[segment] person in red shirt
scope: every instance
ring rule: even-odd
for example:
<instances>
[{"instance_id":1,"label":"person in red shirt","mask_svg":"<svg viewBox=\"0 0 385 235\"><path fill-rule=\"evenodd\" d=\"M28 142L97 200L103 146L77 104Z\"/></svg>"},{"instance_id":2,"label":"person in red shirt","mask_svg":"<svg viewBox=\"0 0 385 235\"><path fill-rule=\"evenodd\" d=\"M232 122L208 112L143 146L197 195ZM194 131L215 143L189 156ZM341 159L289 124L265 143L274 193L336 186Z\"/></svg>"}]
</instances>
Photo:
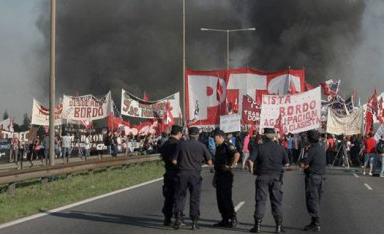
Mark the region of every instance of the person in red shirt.
<instances>
[{"instance_id":1,"label":"person in red shirt","mask_svg":"<svg viewBox=\"0 0 385 235\"><path fill-rule=\"evenodd\" d=\"M376 147L377 143L374 137L373 138L373 133L369 133L366 139L364 140L363 153L365 157L363 169L363 175L366 175L366 169L368 164L369 164L370 171L369 169L369 175L372 176L373 174L373 169L374 163L376 156Z\"/></svg>"}]
</instances>

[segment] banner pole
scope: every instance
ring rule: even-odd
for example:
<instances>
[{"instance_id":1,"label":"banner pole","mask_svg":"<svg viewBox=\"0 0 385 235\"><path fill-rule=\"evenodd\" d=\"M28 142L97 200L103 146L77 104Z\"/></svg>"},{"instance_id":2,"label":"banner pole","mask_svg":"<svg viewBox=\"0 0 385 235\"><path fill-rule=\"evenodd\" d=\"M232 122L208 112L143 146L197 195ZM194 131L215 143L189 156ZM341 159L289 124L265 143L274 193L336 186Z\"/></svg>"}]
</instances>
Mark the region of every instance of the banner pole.
<instances>
[{"instance_id":1,"label":"banner pole","mask_svg":"<svg viewBox=\"0 0 385 235\"><path fill-rule=\"evenodd\" d=\"M55 57L56 53L55 49L56 19L56 0L51 0L51 22L50 45L50 79L49 102L49 156L49 163L52 167L54 164L54 159L55 151L54 146L55 130L54 126L55 122L55 81L56 71L55 62L56 64Z\"/></svg>"}]
</instances>

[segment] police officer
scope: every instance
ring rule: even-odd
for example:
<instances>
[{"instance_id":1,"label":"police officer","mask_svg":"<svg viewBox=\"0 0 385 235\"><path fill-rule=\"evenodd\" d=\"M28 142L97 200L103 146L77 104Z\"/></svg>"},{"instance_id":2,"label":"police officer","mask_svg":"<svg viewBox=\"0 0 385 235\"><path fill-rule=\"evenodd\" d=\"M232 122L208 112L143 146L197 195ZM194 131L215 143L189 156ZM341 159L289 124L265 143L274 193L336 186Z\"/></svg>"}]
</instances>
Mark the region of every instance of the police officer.
<instances>
[{"instance_id":1,"label":"police officer","mask_svg":"<svg viewBox=\"0 0 385 235\"><path fill-rule=\"evenodd\" d=\"M186 194L188 189L190 193L190 217L192 221L192 230L198 229L198 224L197 224L200 213L199 207L200 205L200 199L202 179L201 174L201 166L205 161L208 165L212 165L211 155L206 146L198 141L199 133L199 129L195 127L191 127L189 130L189 135L190 139L179 143L173 158L173 164L175 164L177 168L176 200L175 209L175 221L174 228L178 230L181 226Z\"/></svg>"},{"instance_id":2,"label":"police officer","mask_svg":"<svg viewBox=\"0 0 385 235\"><path fill-rule=\"evenodd\" d=\"M282 226L282 217L281 204L283 195L281 190L282 186L283 166L288 165L288 154L282 146L274 142L274 138L276 138L275 130L271 128L265 128L264 130L263 143L259 145L251 154L248 164L253 166L254 175L257 175L256 183L256 193L255 198L256 202L254 215L255 223L254 227L249 232L256 233L261 232L261 224L264 216L267 197L269 194L273 217L276 223L276 233L284 232Z\"/></svg>"},{"instance_id":3,"label":"police officer","mask_svg":"<svg viewBox=\"0 0 385 235\"><path fill-rule=\"evenodd\" d=\"M175 187L177 180L177 175L176 177L177 170L176 166L172 162L172 158L176 150L177 145L180 140L182 136L182 127L177 125L173 125L171 129L170 137L168 139L161 147L160 151L162 159L164 162L165 169L163 190L164 202L162 211L164 215L164 226L171 226L171 218L173 215L173 210L175 203Z\"/></svg>"},{"instance_id":4,"label":"police officer","mask_svg":"<svg viewBox=\"0 0 385 235\"><path fill-rule=\"evenodd\" d=\"M320 232L320 218L319 214L322 189L323 174L325 174L326 160L326 154L324 146L319 141L320 136L319 132L315 130L307 131L307 139L310 145L304 158L301 162L301 166L304 168L305 178L305 186L306 204L308 212L311 217L311 223L303 228L306 231L311 231Z\"/></svg>"},{"instance_id":5,"label":"police officer","mask_svg":"<svg viewBox=\"0 0 385 235\"><path fill-rule=\"evenodd\" d=\"M214 227L227 227L231 228L236 227L237 223L236 215L232 199L233 173L231 169L234 168L240 157L240 155L235 146L229 142L225 140L225 133L220 130L215 130L214 134L214 138L216 143L216 150L214 159L214 164L215 174L213 180L213 185L216 189L216 193L218 208L221 215L223 219L218 223L214 224Z\"/></svg>"}]
</instances>

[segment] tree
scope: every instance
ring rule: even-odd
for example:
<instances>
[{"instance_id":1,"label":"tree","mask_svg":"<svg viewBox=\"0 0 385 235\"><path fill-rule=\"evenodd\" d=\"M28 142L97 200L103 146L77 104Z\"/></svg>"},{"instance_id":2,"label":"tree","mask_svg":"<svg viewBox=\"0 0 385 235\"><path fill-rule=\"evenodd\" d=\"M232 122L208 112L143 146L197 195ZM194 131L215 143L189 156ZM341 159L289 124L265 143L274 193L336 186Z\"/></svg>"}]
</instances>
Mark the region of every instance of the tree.
<instances>
[{"instance_id":1,"label":"tree","mask_svg":"<svg viewBox=\"0 0 385 235\"><path fill-rule=\"evenodd\" d=\"M23 117L23 122L21 126L20 127L22 131L26 131L30 129L30 126L31 120L28 114L26 112Z\"/></svg>"},{"instance_id":2,"label":"tree","mask_svg":"<svg viewBox=\"0 0 385 235\"><path fill-rule=\"evenodd\" d=\"M6 109L3 114L3 120L5 120L9 118L9 115Z\"/></svg>"}]
</instances>

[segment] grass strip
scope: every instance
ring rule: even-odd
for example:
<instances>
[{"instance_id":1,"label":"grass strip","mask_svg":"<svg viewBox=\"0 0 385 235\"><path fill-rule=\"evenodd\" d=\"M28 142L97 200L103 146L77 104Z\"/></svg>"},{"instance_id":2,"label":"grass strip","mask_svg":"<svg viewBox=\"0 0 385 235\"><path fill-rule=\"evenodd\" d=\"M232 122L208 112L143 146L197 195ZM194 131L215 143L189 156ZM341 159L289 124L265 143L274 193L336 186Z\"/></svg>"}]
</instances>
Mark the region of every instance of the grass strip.
<instances>
[{"instance_id":1,"label":"grass strip","mask_svg":"<svg viewBox=\"0 0 385 235\"><path fill-rule=\"evenodd\" d=\"M60 207L66 205L89 198L131 186L163 176L164 170L163 165L160 161L129 165L126 169L121 168L87 174L81 174L68 177L62 177L57 180L52 181L47 184L43 185L39 182L24 185L16 188L16 195L10 195L4 192L0 194L0 223L4 223L19 218L38 213L42 210L48 210Z\"/></svg>"}]
</instances>

